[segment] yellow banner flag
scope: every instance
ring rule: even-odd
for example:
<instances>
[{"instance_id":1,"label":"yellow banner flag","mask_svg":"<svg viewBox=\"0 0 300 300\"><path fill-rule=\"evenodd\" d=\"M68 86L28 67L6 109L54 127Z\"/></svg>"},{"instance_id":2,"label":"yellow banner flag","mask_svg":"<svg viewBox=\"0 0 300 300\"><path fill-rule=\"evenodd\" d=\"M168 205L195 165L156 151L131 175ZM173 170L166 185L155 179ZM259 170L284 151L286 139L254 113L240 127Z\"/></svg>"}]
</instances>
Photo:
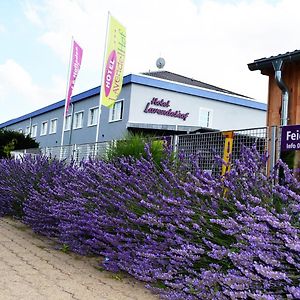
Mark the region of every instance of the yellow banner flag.
<instances>
[{"instance_id":1,"label":"yellow banner flag","mask_svg":"<svg viewBox=\"0 0 300 300\"><path fill-rule=\"evenodd\" d=\"M122 87L124 66L125 59L126 41L126 31L125 27L120 24L116 19L109 15L108 29L107 36L105 57L103 69L104 67L101 88L101 104L107 107L112 107L121 91Z\"/></svg>"}]
</instances>

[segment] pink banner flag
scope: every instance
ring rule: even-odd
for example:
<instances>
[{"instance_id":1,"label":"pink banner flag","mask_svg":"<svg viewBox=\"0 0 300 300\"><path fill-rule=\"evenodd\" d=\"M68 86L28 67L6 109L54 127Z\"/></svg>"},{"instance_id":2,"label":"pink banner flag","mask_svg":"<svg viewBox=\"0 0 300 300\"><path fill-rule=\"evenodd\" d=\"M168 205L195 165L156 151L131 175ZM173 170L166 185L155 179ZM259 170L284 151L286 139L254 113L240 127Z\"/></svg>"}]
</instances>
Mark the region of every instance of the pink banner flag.
<instances>
[{"instance_id":1,"label":"pink banner flag","mask_svg":"<svg viewBox=\"0 0 300 300\"><path fill-rule=\"evenodd\" d=\"M67 89L66 101L65 108L65 116L67 115L69 108L71 100L71 98L75 82L76 79L81 65L83 51L81 47L73 40L72 51L71 63L69 77Z\"/></svg>"}]
</instances>

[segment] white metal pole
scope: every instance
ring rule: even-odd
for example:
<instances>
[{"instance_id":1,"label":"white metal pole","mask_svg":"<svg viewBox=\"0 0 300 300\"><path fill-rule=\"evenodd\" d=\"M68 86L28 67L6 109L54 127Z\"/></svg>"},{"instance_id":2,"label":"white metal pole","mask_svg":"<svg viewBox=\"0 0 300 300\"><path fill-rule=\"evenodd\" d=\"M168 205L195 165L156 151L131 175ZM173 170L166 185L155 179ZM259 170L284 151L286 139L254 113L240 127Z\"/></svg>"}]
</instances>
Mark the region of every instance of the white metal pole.
<instances>
[{"instance_id":1,"label":"white metal pole","mask_svg":"<svg viewBox=\"0 0 300 300\"><path fill-rule=\"evenodd\" d=\"M71 44L69 58L69 63L67 77L66 94L65 99L65 103L63 115L63 124L62 129L61 142L61 146L63 146L64 140L64 131L66 115L67 100L68 92L68 88L70 84L69 80L70 74L70 70L71 62L72 58L71 58L73 51L74 39L72 35Z\"/></svg>"},{"instance_id":2,"label":"white metal pole","mask_svg":"<svg viewBox=\"0 0 300 300\"><path fill-rule=\"evenodd\" d=\"M99 139L100 121L101 113L102 111L101 98L103 87L103 80L105 72L105 62L107 53L106 53L108 38L108 33L110 22L110 12L108 12L107 25L106 30L106 34L104 50L103 62L102 69L102 74L100 90L99 99L99 105L98 116L96 133L96 137L95 142L98 143Z\"/></svg>"},{"instance_id":3,"label":"white metal pole","mask_svg":"<svg viewBox=\"0 0 300 300\"><path fill-rule=\"evenodd\" d=\"M70 117L71 115L70 126L69 140L68 144L71 145L72 133L73 128L74 112L74 105L75 104L71 103L71 113Z\"/></svg>"},{"instance_id":4,"label":"white metal pole","mask_svg":"<svg viewBox=\"0 0 300 300\"><path fill-rule=\"evenodd\" d=\"M32 132L32 119L30 116L29 130L29 131L28 135L31 136Z\"/></svg>"}]
</instances>

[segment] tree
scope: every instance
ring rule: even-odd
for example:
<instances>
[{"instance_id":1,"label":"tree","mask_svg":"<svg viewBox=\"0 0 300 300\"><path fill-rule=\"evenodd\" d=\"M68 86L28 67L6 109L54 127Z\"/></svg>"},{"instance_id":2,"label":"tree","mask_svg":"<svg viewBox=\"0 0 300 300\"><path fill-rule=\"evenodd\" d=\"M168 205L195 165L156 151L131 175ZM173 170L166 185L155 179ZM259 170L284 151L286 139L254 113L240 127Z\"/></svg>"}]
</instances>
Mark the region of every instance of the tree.
<instances>
[{"instance_id":1,"label":"tree","mask_svg":"<svg viewBox=\"0 0 300 300\"><path fill-rule=\"evenodd\" d=\"M10 157L10 152L14 150L26 149L31 148L37 148L39 147L39 143L38 143L28 135L25 135L22 133L10 130L2 129L0 129L0 158Z\"/></svg>"}]
</instances>

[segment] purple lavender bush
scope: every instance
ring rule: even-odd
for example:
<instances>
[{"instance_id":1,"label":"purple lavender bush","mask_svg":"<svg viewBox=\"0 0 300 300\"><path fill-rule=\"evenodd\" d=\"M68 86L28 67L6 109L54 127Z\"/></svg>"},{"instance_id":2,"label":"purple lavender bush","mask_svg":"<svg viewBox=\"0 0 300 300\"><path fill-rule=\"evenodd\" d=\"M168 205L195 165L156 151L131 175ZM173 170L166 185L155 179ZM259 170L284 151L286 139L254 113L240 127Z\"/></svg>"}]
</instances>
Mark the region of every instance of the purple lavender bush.
<instances>
[{"instance_id":1,"label":"purple lavender bush","mask_svg":"<svg viewBox=\"0 0 300 300\"><path fill-rule=\"evenodd\" d=\"M139 279L150 283L153 288L167 299L197 299L230 298L276 299L297 292L298 279L288 282L288 276L284 277L279 265L275 268L267 264L269 255L273 260L273 254L284 246L275 233L278 228L272 231L266 221L256 216L259 212L270 221L285 222L286 215L281 211L285 200L278 194L283 186L279 185L272 188L273 178L264 176L266 157L260 157L254 152L245 149L242 157L235 168L223 178L213 178L197 169L193 174L172 169L167 163L163 165L164 171L158 170L151 161L143 160L133 161L127 158L120 159L118 167L102 162L91 162L84 167L88 172L86 182L93 181L93 191L97 193L90 203L90 211L81 215L81 225L90 223L94 229L88 240L91 249L106 256L105 267L110 270L124 270ZM265 250L265 244L254 244L255 239L264 239L270 243L280 244L273 252ZM291 223L286 225L289 236L297 243L298 233ZM251 256L247 266L240 262ZM297 263L300 257L296 254L293 258ZM252 223L256 226L250 232L249 227ZM85 231L89 232L89 226L84 226Z\"/></svg>"},{"instance_id":2,"label":"purple lavender bush","mask_svg":"<svg viewBox=\"0 0 300 300\"><path fill-rule=\"evenodd\" d=\"M23 205L24 216L23 217L23 221L32 228L36 232L51 237L56 237L60 236L59 226L65 216L63 209L58 205L71 201L76 193L78 176L77 169L78 169L74 163L68 164L62 161L55 159L48 159L43 157L42 161L44 166L40 169L44 172L36 174L39 179L37 183L33 185L27 198Z\"/></svg>"},{"instance_id":3,"label":"purple lavender bush","mask_svg":"<svg viewBox=\"0 0 300 300\"><path fill-rule=\"evenodd\" d=\"M29 155L20 160L6 159L0 159L0 216L11 215L20 218L24 215L23 206L24 201L28 199L29 195L32 191L39 183L39 182L48 172L48 168L49 162L48 158L42 157L37 157L35 158Z\"/></svg>"},{"instance_id":4,"label":"purple lavender bush","mask_svg":"<svg viewBox=\"0 0 300 300\"><path fill-rule=\"evenodd\" d=\"M12 181L0 175L0 212L14 214L13 202L17 202L24 214L23 220L39 233L56 237L60 243L81 254L105 255L104 268L113 271L122 270L143 281L164 299L300 299L299 275L300 265L299 214L300 208L299 183L285 165L280 162L270 176L264 175L267 157L259 155L255 149L245 148L228 173L224 177L211 175L198 168L196 159L192 168L173 160L172 156L157 166L147 148L148 157L139 159L123 157L113 162L90 160L79 165L73 164L69 165L50 159L40 167L33 161L19 163L1 160L0 170L9 170L4 174L14 177ZM28 169L31 177L23 190L19 178L25 177ZM278 178L278 168L282 168L285 175L283 180ZM19 185L16 190L21 192L14 195L12 184Z\"/></svg>"},{"instance_id":5,"label":"purple lavender bush","mask_svg":"<svg viewBox=\"0 0 300 300\"><path fill-rule=\"evenodd\" d=\"M110 270L124 270L139 279L147 282L166 299L272 299L297 298L299 291L299 239L298 222L299 216L295 217L295 209L299 204L298 193L285 188L283 183L273 186L274 176L265 176L266 157L261 156L253 149L244 149L241 158L224 178L214 178L196 168L194 173L178 172L168 165L163 165L163 172L157 169L148 161L141 160L129 164L126 159L120 160L120 176L113 177L109 184L121 187L122 193L116 193L109 203L115 206L115 215L110 218L113 223L105 230L109 236L110 245L102 254L108 258L104 265Z\"/></svg>"},{"instance_id":6,"label":"purple lavender bush","mask_svg":"<svg viewBox=\"0 0 300 300\"><path fill-rule=\"evenodd\" d=\"M0 216L12 215L16 214L17 215L21 215L22 209L20 204L25 197L26 199L26 189L28 186L26 180L24 183L24 190L20 185L20 178L22 181L22 174L20 171L22 167L20 161L13 161L5 159L1 159L0 162ZM21 191L19 190L21 187Z\"/></svg>"}]
</instances>

